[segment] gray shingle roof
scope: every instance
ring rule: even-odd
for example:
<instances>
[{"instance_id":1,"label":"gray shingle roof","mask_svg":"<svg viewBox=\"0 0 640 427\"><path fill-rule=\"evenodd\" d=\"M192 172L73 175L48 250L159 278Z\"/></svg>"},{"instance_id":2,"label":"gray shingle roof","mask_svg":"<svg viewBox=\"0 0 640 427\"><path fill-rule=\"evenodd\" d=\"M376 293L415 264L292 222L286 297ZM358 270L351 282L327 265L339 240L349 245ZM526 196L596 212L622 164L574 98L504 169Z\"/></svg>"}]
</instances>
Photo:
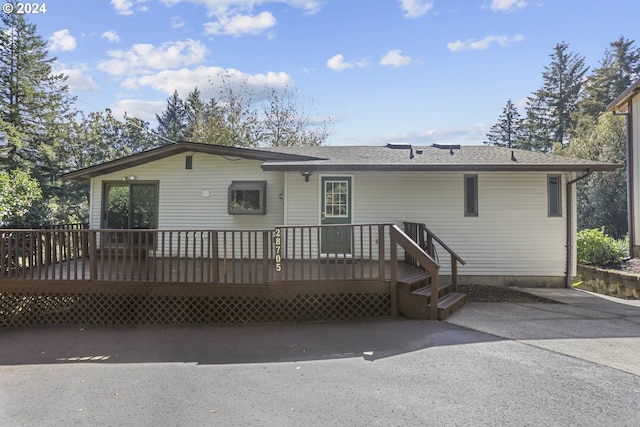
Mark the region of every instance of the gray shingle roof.
<instances>
[{"instance_id":1,"label":"gray shingle roof","mask_svg":"<svg viewBox=\"0 0 640 427\"><path fill-rule=\"evenodd\" d=\"M410 148L390 148L386 146L322 146L318 147L272 147L263 149L273 152L310 156L319 160L267 160L263 165L264 170L299 170L303 168L311 170L483 170L547 170L570 171L590 169L595 170L615 170L619 165L575 158L492 146L464 146L453 149L428 146L416 146Z\"/></svg>"},{"instance_id":2,"label":"gray shingle roof","mask_svg":"<svg viewBox=\"0 0 640 427\"><path fill-rule=\"evenodd\" d=\"M520 150L488 146L465 146L451 150L429 146L420 147L390 148L386 146L344 146L243 148L186 142L182 141L112 161L92 166L64 174L62 178L79 181L87 181L92 177L99 176L185 152L200 152L209 154L248 158L263 161L263 170L325 170L329 171L366 170L448 170L452 171L459 170L479 171L484 170L499 170L576 171L588 169L606 171L615 170L619 165ZM409 157L413 151L413 158Z\"/></svg>"}]
</instances>

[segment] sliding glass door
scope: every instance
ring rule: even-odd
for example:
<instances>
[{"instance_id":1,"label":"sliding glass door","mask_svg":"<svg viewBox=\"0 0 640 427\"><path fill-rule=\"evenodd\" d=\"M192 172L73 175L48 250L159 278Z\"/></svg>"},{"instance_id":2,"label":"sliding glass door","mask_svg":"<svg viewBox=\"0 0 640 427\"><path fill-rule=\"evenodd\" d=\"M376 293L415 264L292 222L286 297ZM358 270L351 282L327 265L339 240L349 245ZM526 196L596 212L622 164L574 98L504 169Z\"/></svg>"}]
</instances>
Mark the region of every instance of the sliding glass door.
<instances>
[{"instance_id":1,"label":"sliding glass door","mask_svg":"<svg viewBox=\"0 0 640 427\"><path fill-rule=\"evenodd\" d=\"M104 183L104 191L102 219L102 228L111 229L157 229L158 186L157 182L143 182L135 183L129 182L119 183ZM118 243L122 243L123 235L118 234L114 234Z\"/></svg>"}]
</instances>

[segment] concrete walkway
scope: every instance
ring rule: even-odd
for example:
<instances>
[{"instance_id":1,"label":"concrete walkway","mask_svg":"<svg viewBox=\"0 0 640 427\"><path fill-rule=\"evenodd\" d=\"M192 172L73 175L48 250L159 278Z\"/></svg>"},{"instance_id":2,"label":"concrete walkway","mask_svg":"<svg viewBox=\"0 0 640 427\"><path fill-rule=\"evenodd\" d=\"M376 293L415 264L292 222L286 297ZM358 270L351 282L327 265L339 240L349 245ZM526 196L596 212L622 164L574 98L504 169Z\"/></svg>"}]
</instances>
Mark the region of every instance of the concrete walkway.
<instances>
[{"instance_id":1,"label":"concrete walkway","mask_svg":"<svg viewBox=\"0 0 640 427\"><path fill-rule=\"evenodd\" d=\"M559 302L561 304L521 304L483 303L469 304L449 319L449 323L542 348L625 371L640 376L640 300L624 300L577 290L565 289L542 289L530 288L521 290Z\"/></svg>"},{"instance_id":2,"label":"concrete walkway","mask_svg":"<svg viewBox=\"0 0 640 427\"><path fill-rule=\"evenodd\" d=\"M640 426L640 306L572 290L530 290L565 304L469 304L444 322L418 321L395 318L358 322L215 326L137 326L107 327L57 326L22 328L0 328L0 426L311 426L542 425L565 426Z\"/></svg>"}]
</instances>

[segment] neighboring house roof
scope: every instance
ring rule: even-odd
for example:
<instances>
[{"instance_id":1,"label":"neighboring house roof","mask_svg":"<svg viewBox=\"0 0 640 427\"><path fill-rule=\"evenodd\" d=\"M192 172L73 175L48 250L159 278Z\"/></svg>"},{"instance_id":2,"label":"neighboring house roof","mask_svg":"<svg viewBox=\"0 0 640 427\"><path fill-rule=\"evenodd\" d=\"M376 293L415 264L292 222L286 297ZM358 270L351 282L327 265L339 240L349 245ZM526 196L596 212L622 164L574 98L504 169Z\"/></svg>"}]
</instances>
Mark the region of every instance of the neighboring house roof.
<instances>
[{"instance_id":1,"label":"neighboring house roof","mask_svg":"<svg viewBox=\"0 0 640 427\"><path fill-rule=\"evenodd\" d=\"M64 174L63 179L86 181L94 177L136 166L177 154L188 152L199 152L217 155L239 157L264 161L262 169L275 171L300 170L316 171L321 170L333 171L364 170L415 171L480 171L484 170L499 171L576 171L588 169L602 171L611 171L622 166L613 164L568 157L490 146L463 146L451 145L417 146L388 144L387 146L336 146L243 148L186 142L179 142L108 162Z\"/></svg>"},{"instance_id":2,"label":"neighboring house roof","mask_svg":"<svg viewBox=\"0 0 640 427\"><path fill-rule=\"evenodd\" d=\"M639 79L623 92L614 100L608 105L606 111L626 110L627 106L627 101L633 97L640 92L640 79Z\"/></svg>"}]
</instances>

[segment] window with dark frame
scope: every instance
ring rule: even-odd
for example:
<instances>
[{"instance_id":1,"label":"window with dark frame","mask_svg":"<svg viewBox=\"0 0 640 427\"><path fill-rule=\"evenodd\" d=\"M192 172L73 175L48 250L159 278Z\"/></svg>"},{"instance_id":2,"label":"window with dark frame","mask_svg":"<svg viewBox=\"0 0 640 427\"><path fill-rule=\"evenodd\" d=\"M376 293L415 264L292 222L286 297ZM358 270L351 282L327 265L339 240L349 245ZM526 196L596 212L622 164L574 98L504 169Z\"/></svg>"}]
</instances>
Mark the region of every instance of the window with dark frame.
<instances>
[{"instance_id":1,"label":"window with dark frame","mask_svg":"<svg viewBox=\"0 0 640 427\"><path fill-rule=\"evenodd\" d=\"M464 216L478 216L478 175L464 175Z\"/></svg>"},{"instance_id":2,"label":"window with dark frame","mask_svg":"<svg viewBox=\"0 0 640 427\"><path fill-rule=\"evenodd\" d=\"M562 216L562 202L561 179L561 175L550 175L547 177L548 181L548 216L553 217L558 217Z\"/></svg>"},{"instance_id":3,"label":"window with dark frame","mask_svg":"<svg viewBox=\"0 0 640 427\"><path fill-rule=\"evenodd\" d=\"M266 214L266 181L233 181L228 190L228 213L232 215L247 214L255 214L262 215Z\"/></svg>"}]
</instances>

